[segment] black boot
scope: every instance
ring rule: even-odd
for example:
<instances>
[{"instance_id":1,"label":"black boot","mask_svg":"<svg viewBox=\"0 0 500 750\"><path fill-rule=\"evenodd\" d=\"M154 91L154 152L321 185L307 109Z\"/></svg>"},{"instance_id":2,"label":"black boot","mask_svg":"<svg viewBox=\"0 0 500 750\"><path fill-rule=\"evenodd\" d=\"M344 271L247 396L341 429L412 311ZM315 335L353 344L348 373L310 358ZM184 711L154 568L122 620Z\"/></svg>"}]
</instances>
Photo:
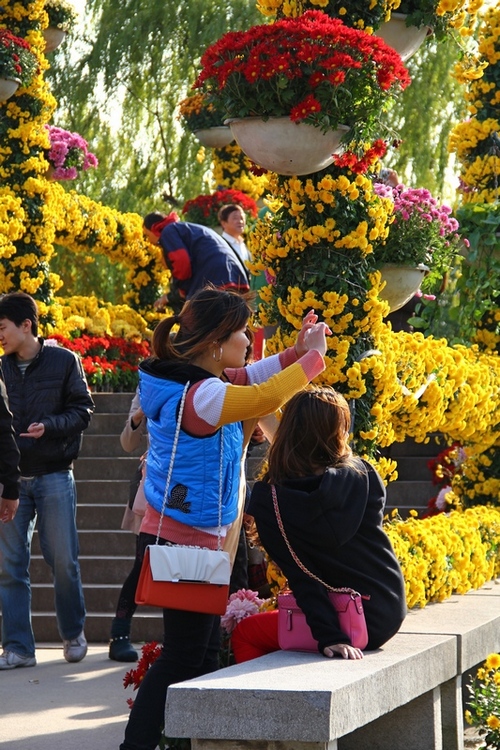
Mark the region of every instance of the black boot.
<instances>
[{"instance_id":1,"label":"black boot","mask_svg":"<svg viewBox=\"0 0 500 750\"><path fill-rule=\"evenodd\" d=\"M110 645L109 646L109 658L116 661L127 662L134 662L138 660L138 653L131 645L129 636L130 634L131 620L128 618L119 618L115 617L112 622Z\"/></svg>"}]
</instances>

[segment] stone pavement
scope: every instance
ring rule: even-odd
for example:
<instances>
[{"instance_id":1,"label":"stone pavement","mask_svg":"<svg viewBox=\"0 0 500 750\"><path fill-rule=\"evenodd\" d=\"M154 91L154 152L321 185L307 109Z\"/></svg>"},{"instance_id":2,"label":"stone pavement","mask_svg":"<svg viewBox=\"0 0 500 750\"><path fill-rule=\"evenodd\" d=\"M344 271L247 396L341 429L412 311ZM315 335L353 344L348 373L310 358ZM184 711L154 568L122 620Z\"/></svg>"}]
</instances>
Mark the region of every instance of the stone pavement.
<instances>
[{"instance_id":1,"label":"stone pavement","mask_svg":"<svg viewBox=\"0 0 500 750\"><path fill-rule=\"evenodd\" d=\"M76 664L68 664L63 657L61 644L37 647L37 667L0 671L0 748L7 750L117 750L122 739L129 712L127 700L136 694L131 687L124 689L122 682L125 673L136 664L124 664L108 660L108 645L90 645L86 659ZM476 731L468 727L465 736L465 750L475 750L480 744Z\"/></svg>"},{"instance_id":2,"label":"stone pavement","mask_svg":"<svg viewBox=\"0 0 500 750\"><path fill-rule=\"evenodd\" d=\"M62 643L48 647L37 647L37 666L0 672L0 747L10 750L89 750L117 750L122 739L129 712L127 699L136 695L132 688L123 689L123 676L136 663L126 664L108 660L108 645L90 645L84 661L74 664L67 663L62 656Z\"/></svg>"}]
</instances>

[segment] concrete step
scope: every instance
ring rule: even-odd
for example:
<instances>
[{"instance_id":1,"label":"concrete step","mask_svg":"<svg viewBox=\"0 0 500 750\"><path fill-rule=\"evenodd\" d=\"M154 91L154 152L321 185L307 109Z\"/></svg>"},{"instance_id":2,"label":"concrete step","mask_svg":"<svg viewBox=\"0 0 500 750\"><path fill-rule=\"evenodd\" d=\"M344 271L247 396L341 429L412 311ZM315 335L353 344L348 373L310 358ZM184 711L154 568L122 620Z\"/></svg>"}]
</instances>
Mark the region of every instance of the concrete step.
<instances>
[{"instance_id":1,"label":"concrete step","mask_svg":"<svg viewBox=\"0 0 500 750\"><path fill-rule=\"evenodd\" d=\"M100 479L80 480L76 480L76 484L78 504L93 503L98 504L115 503L123 506L128 502L129 494L129 485L133 474L127 479L104 480Z\"/></svg>"},{"instance_id":2,"label":"concrete step","mask_svg":"<svg viewBox=\"0 0 500 750\"><path fill-rule=\"evenodd\" d=\"M97 435L84 434L82 446L80 453L80 459L84 457L109 457L140 456L147 450L147 442L145 436L140 445L135 451L129 452L124 450L121 445L119 435L113 434L107 435L103 434Z\"/></svg>"},{"instance_id":3,"label":"concrete step","mask_svg":"<svg viewBox=\"0 0 500 750\"><path fill-rule=\"evenodd\" d=\"M396 442L386 448L381 449L381 455L397 459L402 456L424 456L433 457L438 455L441 450L446 446L443 436L438 433L434 433L429 436L429 442L425 443L417 443L414 439L408 438L402 442Z\"/></svg>"},{"instance_id":4,"label":"concrete step","mask_svg":"<svg viewBox=\"0 0 500 750\"><path fill-rule=\"evenodd\" d=\"M125 454L125 455L113 457L81 457L76 460L74 466L74 471L75 479L80 480L100 480L131 479L133 476L138 464L137 457Z\"/></svg>"},{"instance_id":5,"label":"concrete step","mask_svg":"<svg viewBox=\"0 0 500 750\"><path fill-rule=\"evenodd\" d=\"M85 436L99 434L115 434L119 436L122 430L128 415L128 409L127 412L121 413L98 413L94 412L89 426L85 431Z\"/></svg>"},{"instance_id":6,"label":"concrete step","mask_svg":"<svg viewBox=\"0 0 500 750\"><path fill-rule=\"evenodd\" d=\"M110 556L100 555L80 555L79 560L83 585L92 583L107 584L117 584L122 586L133 565L135 554L135 544L133 535L129 533L131 547L128 554ZM36 554L31 558L30 575L32 584L36 585L40 583L51 583L52 579L51 570L40 555Z\"/></svg>"},{"instance_id":7,"label":"concrete step","mask_svg":"<svg viewBox=\"0 0 500 750\"><path fill-rule=\"evenodd\" d=\"M407 510L414 509L420 512L426 509L430 499L436 495L438 490L431 482L419 481L399 481L390 483L387 487L387 498L386 509L388 513L395 508L399 509L403 516L403 510L407 516Z\"/></svg>"},{"instance_id":8,"label":"concrete step","mask_svg":"<svg viewBox=\"0 0 500 750\"><path fill-rule=\"evenodd\" d=\"M432 475L428 467L428 463L431 457L423 456L407 456L405 455L394 459L397 463L398 481L431 481Z\"/></svg>"},{"instance_id":9,"label":"concrete step","mask_svg":"<svg viewBox=\"0 0 500 750\"><path fill-rule=\"evenodd\" d=\"M98 612L114 614L116 610L119 596L122 586L118 584L85 584L84 582L83 586L86 609L90 612ZM54 590L52 584L38 584L32 591L32 607L38 611L52 611L54 600ZM141 613L146 613L153 614L157 613L157 609L153 607L141 607Z\"/></svg>"},{"instance_id":10,"label":"concrete step","mask_svg":"<svg viewBox=\"0 0 500 750\"><path fill-rule=\"evenodd\" d=\"M113 413L119 413L127 415L129 411L131 403L135 394L125 392L119 393L93 392L92 395L96 408L96 413L110 412Z\"/></svg>"},{"instance_id":11,"label":"concrete step","mask_svg":"<svg viewBox=\"0 0 500 750\"><path fill-rule=\"evenodd\" d=\"M80 531L89 531L96 530L103 531L120 529L125 507L120 504L114 503L86 504L78 503L77 508L77 526Z\"/></svg>"},{"instance_id":12,"label":"concrete step","mask_svg":"<svg viewBox=\"0 0 500 750\"><path fill-rule=\"evenodd\" d=\"M105 557L127 555L130 549L132 543L133 548L135 544L135 537L130 531L118 529L114 530L105 530L99 529L85 530L79 529L78 534L80 550L80 555ZM38 534L34 531L32 543L32 550L34 555L41 555Z\"/></svg>"},{"instance_id":13,"label":"concrete step","mask_svg":"<svg viewBox=\"0 0 500 750\"><path fill-rule=\"evenodd\" d=\"M163 635L163 619L161 610L156 613L143 613L138 610L132 620L131 638L134 644L141 644L152 641L162 641ZM89 643L105 643L109 641L111 625L114 613L100 612L87 612L85 624L85 634ZM58 632L55 614L50 611L38 611L32 613L32 622L36 643L51 642L58 643L61 639Z\"/></svg>"}]
</instances>

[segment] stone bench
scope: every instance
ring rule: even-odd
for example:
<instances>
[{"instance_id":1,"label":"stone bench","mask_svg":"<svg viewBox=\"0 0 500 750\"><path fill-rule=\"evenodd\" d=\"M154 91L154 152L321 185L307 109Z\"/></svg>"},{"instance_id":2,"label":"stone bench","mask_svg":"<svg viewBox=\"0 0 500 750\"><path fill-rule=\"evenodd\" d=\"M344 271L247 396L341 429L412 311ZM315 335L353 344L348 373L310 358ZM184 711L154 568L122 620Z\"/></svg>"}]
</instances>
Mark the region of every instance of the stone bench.
<instances>
[{"instance_id":1,"label":"stone bench","mask_svg":"<svg viewBox=\"0 0 500 750\"><path fill-rule=\"evenodd\" d=\"M484 660L489 653L500 650L500 587L492 583L475 592L410 612L400 632L380 650L366 653L361 661L330 660L315 654L278 652L189 681L174 685L168 690L166 710L166 735L174 737L191 737L193 750L440 750L463 750L463 721L461 679L463 672Z\"/></svg>"}]
</instances>

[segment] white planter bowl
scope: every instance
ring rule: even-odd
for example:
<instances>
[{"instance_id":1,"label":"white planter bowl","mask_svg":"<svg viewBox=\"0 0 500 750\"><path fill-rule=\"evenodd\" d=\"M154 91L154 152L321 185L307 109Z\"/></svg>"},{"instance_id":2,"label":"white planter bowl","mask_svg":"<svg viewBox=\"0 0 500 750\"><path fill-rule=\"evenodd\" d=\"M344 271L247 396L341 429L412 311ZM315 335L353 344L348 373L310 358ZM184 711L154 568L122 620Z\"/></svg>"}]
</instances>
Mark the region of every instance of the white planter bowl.
<instances>
[{"instance_id":1,"label":"white planter bowl","mask_svg":"<svg viewBox=\"0 0 500 750\"><path fill-rule=\"evenodd\" d=\"M231 129L227 126L218 126L194 131L195 136L201 144L207 147L218 148L222 148L230 144L234 139Z\"/></svg>"},{"instance_id":2,"label":"white planter bowl","mask_svg":"<svg viewBox=\"0 0 500 750\"><path fill-rule=\"evenodd\" d=\"M338 130L323 133L320 129L309 124L292 122L289 117L277 117L264 120L258 117L228 120L234 138L245 154L257 165L270 171L285 175L298 175L309 174L323 169L332 163L334 154L339 150L341 139L350 128L340 125Z\"/></svg>"},{"instance_id":3,"label":"white planter bowl","mask_svg":"<svg viewBox=\"0 0 500 750\"><path fill-rule=\"evenodd\" d=\"M382 264L379 269L382 276L382 280L387 283L380 293L379 297L390 304L390 313L394 312L404 306L414 295L418 290L421 283L429 271L429 268L425 264L420 264L416 267L392 264Z\"/></svg>"},{"instance_id":4,"label":"white planter bowl","mask_svg":"<svg viewBox=\"0 0 500 750\"><path fill-rule=\"evenodd\" d=\"M380 37L390 46L397 51L403 61L407 60L417 51L424 41L426 37L432 30L427 26L420 27L412 26L406 26L406 15L399 13L391 13L390 20L382 24L376 33Z\"/></svg>"}]
</instances>

